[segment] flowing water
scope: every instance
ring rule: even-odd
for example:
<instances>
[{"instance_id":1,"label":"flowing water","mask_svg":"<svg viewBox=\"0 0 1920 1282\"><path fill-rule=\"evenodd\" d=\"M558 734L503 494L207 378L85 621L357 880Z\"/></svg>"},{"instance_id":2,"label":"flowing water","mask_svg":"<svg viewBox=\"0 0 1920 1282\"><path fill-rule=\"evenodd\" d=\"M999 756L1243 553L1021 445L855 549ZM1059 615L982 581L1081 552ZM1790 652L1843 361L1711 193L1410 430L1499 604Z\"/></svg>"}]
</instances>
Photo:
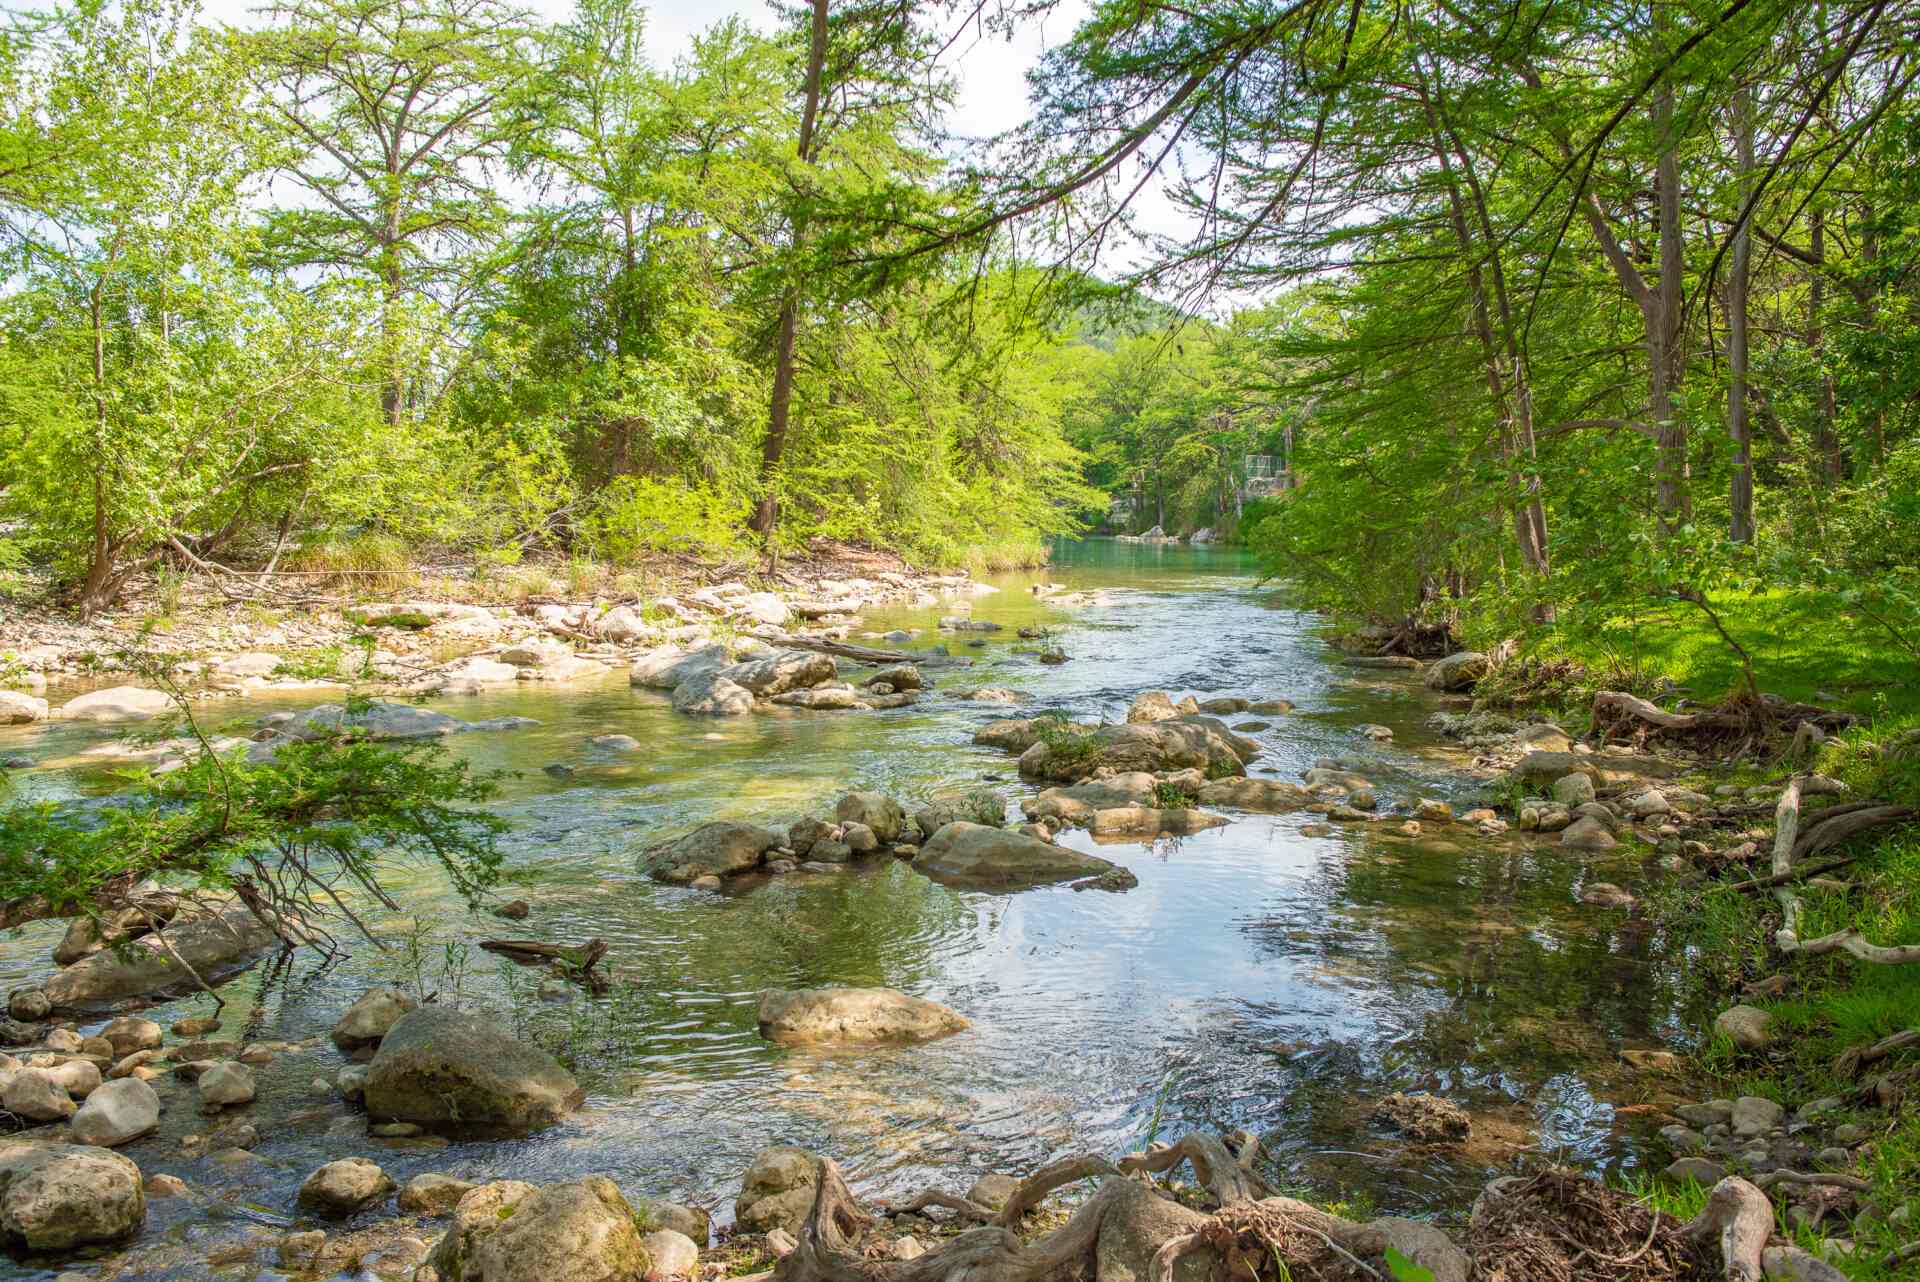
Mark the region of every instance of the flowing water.
<instances>
[{"instance_id":1,"label":"flowing water","mask_svg":"<svg viewBox=\"0 0 1920 1282\"><path fill-rule=\"evenodd\" d=\"M836 1157L864 1195L900 1194L934 1181L957 1191L984 1170L1022 1171L1073 1149L1115 1154L1195 1128L1256 1131L1287 1187L1411 1214L1458 1214L1487 1176L1540 1149L1592 1169L1632 1166L1643 1128L1618 1108L1645 1092L1619 1073L1617 1050L1682 1037L1678 976L1662 942L1623 915L1578 904L1585 880L1626 880L1632 871L1577 861L1550 844L1446 830L1409 840L1385 823L1303 836L1312 815L1247 816L1196 837L1099 849L1140 878L1124 895L1053 888L1003 895L946 890L895 861L753 883L719 895L649 883L635 857L651 843L714 817L790 822L859 787L912 799L987 779L1019 792L1012 759L971 745L974 727L1009 711L933 695L912 709L691 720L617 674L593 686L523 687L435 705L464 718L525 715L538 727L449 739L479 765L514 770L501 801L517 895L534 905L524 924L472 916L424 872L396 885L406 916L377 920L390 953L363 946L328 966L298 956L262 966L228 985L227 1033L254 1039L310 1039L371 983L414 979L561 1052L588 1088L588 1107L564 1124L522 1142L444 1146L368 1140L362 1119L313 1084L341 1066L326 1044L261 1069L259 1162L236 1168L180 1155L179 1137L204 1126L178 1090L161 1134L123 1149L147 1170L177 1173L211 1196L155 1202L129 1276L204 1276L207 1247L258 1216L291 1217L297 1183L319 1162L365 1152L401 1179L421 1170L538 1181L606 1172L632 1193L701 1202L727 1220L740 1175L759 1148L793 1142ZM1002 684L1082 719L1118 719L1141 690L1290 698L1299 710L1270 720L1253 773L1294 779L1319 756L1369 757L1384 802L1470 795L1464 760L1423 727L1439 703L1408 679L1338 664L1313 616L1296 610L1235 551L1091 542L1063 545L1046 575L1003 577L972 613L1006 626L979 645L935 625L955 605L870 612L862 628L920 630L907 649L950 648L958 663L927 668L940 686ZM884 984L949 1004L973 1020L972 1030L931 1045L826 1053L775 1048L756 1036L757 991L829 984ZM15 775L15 793L56 799L111 790L112 777L76 756L111 730L57 725L0 731L0 755L28 754L43 768ZM569 942L605 938L620 985L599 999L540 987L541 976L460 944L505 934ZM1460 1149L1413 1149L1368 1119L1374 1101L1395 1089L1434 1089L1474 1110L1475 1140ZM42 924L0 941L0 981L10 988L43 973L59 927ZM1100 605L1063 611L1026 591L1036 577L1102 594ZM1040 666L1014 629L1050 626L1072 661ZM616 731L641 740L642 753L601 756L585 741ZM251 720L272 704L209 704L208 722ZM1392 726L1396 740L1379 748L1355 734L1363 722ZM211 1005L199 997L158 1008L163 1024ZM1 1277L47 1276L52 1271L16 1262ZM258 1277L259 1265L231 1264L220 1276Z\"/></svg>"}]
</instances>

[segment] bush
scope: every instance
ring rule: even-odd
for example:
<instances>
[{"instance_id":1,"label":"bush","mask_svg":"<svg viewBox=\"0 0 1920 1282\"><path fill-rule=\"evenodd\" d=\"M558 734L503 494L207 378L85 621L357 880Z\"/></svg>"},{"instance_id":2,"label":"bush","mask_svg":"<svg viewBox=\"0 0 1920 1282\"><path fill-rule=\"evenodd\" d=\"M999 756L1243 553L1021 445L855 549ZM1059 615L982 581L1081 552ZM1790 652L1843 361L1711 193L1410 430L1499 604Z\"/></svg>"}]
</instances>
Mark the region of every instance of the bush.
<instances>
[{"instance_id":1,"label":"bush","mask_svg":"<svg viewBox=\"0 0 1920 1282\"><path fill-rule=\"evenodd\" d=\"M630 563L652 552L725 553L741 543L747 511L745 503L728 500L702 484L635 476L620 476L595 495L579 525L581 541L591 553L616 564Z\"/></svg>"}]
</instances>

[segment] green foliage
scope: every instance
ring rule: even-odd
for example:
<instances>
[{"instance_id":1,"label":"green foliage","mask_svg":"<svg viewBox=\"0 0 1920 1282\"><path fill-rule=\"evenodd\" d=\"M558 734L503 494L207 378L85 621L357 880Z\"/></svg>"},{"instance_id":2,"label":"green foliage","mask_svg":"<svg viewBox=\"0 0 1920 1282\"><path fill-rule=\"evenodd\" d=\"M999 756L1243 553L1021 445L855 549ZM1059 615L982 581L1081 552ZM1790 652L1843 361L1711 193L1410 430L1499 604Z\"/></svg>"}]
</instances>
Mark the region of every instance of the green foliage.
<instances>
[{"instance_id":1,"label":"green foliage","mask_svg":"<svg viewBox=\"0 0 1920 1282\"><path fill-rule=\"evenodd\" d=\"M742 502L728 503L708 488L624 475L595 494L581 523L582 543L617 564L630 563L651 552L725 553L737 545L746 508Z\"/></svg>"},{"instance_id":2,"label":"green foliage","mask_svg":"<svg viewBox=\"0 0 1920 1282\"><path fill-rule=\"evenodd\" d=\"M501 856L494 842L506 823L474 806L493 797L497 784L432 744L375 742L354 736L325 735L278 745L268 761L248 762L243 751L223 758L203 749L178 770L144 778L94 819L48 804L17 804L0 811L0 901L33 903L48 917L87 912L102 890L152 877L195 890L236 891L297 915L317 932L342 914L359 924L335 892L354 887L391 906L381 888L388 864L401 859L437 866L457 892L475 901L498 880Z\"/></svg>"},{"instance_id":3,"label":"green foliage","mask_svg":"<svg viewBox=\"0 0 1920 1282\"><path fill-rule=\"evenodd\" d=\"M1197 803L1196 797L1175 784L1163 781L1156 785L1154 806L1161 809L1181 810L1193 808Z\"/></svg>"},{"instance_id":4,"label":"green foliage","mask_svg":"<svg viewBox=\"0 0 1920 1282\"><path fill-rule=\"evenodd\" d=\"M1431 1270L1416 1264L1394 1248L1388 1247L1384 1254L1384 1260L1395 1282L1435 1282L1435 1275Z\"/></svg>"}]
</instances>

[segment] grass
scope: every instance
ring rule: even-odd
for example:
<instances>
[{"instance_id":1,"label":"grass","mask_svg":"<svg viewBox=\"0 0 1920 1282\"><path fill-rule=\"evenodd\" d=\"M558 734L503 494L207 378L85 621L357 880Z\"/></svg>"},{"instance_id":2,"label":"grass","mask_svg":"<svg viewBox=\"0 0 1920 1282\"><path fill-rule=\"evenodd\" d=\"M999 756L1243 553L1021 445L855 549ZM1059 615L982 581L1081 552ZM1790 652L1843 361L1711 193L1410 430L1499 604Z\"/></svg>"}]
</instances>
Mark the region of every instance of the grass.
<instances>
[{"instance_id":1,"label":"grass","mask_svg":"<svg viewBox=\"0 0 1920 1282\"><path fill-rule=\"evenodd\" d=\"M1920 713L1920 686L1912 657L1870 622L1848 614L1830 594L1792 588L1749 595L1712 594L1708 600L1731 634L1752 656L1761 690L1788 698L1879 717ZM1673 677L1696 699L1713 702L1743 686L1740 663L1700 608L1676 601L1613 614L1597 624L1558 630L1545 645L1543 651L1575 660L1598 672Z\"/></svg>"},{"instance_id":2,"label":"grass","mask_svg":"<svg viewBox=\"0 0 1920 1282\"><path fill-rule=\"evenodd\" d=\"M1046 544L1038 539L1017 537L966 546L946 559L942 569L963 570L975 575L1038 568L1049 563L1050 552Z\"/></svg>"},{"instance_id":3,"label":"grass","mask_svg":"<svg viewBox=\"0 0 1920 1282\"><path fill-rule=\"evenodd\" d=\"M1698 983L1725 1003L1741 982L1777 972L1790 976L1794 986L1780 998L1739 998L1773 1013L1779 1038L1763 1060L1744 1055L1716 1035L1700 1052L1703 1066L1718 1078L1720 1094L1770 1097L1791 1108L1817 1098L1854 1096L1863 1082L1837 1074L1834 1063L1845 1051L1920 1025L1920 967L1862 964L1842 955L1781 961L1772 953L1771 936L1779 921L1777 902L1771 896L1738 894L1712 887L1676 893L1662 904L1663 914L1683 927L1696 960ZM1865 835L1852 849L1857 861L1838 875L1852 883L1851 892L1803 888L1803 939L1853 927L1880 944L1920 942L1920 825ZM1851 1107L1831 1120L1859 1122L1879 1132L1853 1173L1870 1180L1874 1189L1863 1196L1880 1214L1859 1216L1832 1234L1850 1236L1860 1250L1843 1264L1850 1278L1874 1281L1920 1277L1920 1260L1890 1270L1878 1261L1912 1237L1913 1229L1890 1226L1884 1216L1902 1205L1920 1223L1920 1115L1910 1101L1893 1112ZM1852 794L1920 805L1920 744L1900 753L1888 750L1903 735L1920 727L1920 717L1894 717L1841 736L1824 749L1817 766L1848 784ZM1705 1196L1698 1190L1646 1186L1631 1189L1678 1215L1692 1214ZM1920 1064L1920 1055L1909 1051L1868 1067L1862 1079ZM1783 1222L1782 1232L1811 1248L1819 1235Z\"/></svg>"},{"instance_id":4,"label":"grass","mask_svg":"<svg viewBox=\"0 0 1920 1282\"><path fill-rule=\"evenodd\" d=\"M351 535L336 535L301 544L286 556L282 568L312 576L314 587L337 585L362 594L377 594L401 590L415 583L412 554L405 542L395 536L378 533L363 533Z\"/></svg>"}]
</instances>

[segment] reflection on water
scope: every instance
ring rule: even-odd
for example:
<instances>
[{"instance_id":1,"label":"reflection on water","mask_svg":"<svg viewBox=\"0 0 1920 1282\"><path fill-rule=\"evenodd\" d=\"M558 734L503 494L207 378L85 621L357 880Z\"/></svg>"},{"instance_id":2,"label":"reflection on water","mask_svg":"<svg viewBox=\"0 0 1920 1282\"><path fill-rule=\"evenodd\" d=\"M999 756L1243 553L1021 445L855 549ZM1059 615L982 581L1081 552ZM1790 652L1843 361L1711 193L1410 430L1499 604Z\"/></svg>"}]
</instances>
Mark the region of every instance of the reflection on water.
<instances>
[{"instance_id":1,"label":"reflection on water","mask_svg":"<svg viewBox=\"0 0 1920 1282\"><path fill-rule=\"evenodd\" d=\"M790 821L857 786L911 798L985 778L1013 782L1013 761L970 745L974 726L1006 710L933 697L915 708L873 713L781 713L696 722L616 675L588 688L521 687L437 705L461 717L534 716L538 728L450 740L478 764L521 772L505 788L511 862L535 913L512 931L565 942L604 937L622 985L603 999L534 996L539 976L474 951L459 996L567 1053L590 1090L589 1108L561 1128L511 1145L370 1146L355 1118L311 1085L339 1065L326 1047L264 1070L262 1163L238 1173L176 1155L189 1116L126 1151L147 1168L240 1188L265 1212L290 1215L297 1181L321 1159L368 1151L401 1178L423 1169L539 1180L604 1170L634 1192L728 1199L753 1152L773 1142L803 1143L839 1158L865 1192L880 1194L1036 1164L1072 1147L1114 1153L1191 1127L1250 1128L1263 1135L1284 1183L1330 1197L1359 1185L1381 1206L1418 1213L1459 1210L1486 1174L1539 1145L1594 1167L1631 1160L1611 1105L1616 1050L1676 1036L1674 981L1650 939L1574 901L1587 867L1515 840L1418 840L1354 830L1323 840L1300 836L1302 816L1258 817L1156 847L1102 846L1140 878L1123 896L1052 888L1011 896L951 892L894 863L769 881L724 897L650 884L634 868L644 845L711 817ZM1313 625L1234 552L1098 542L1065 546L1045 579L1107 593L1106 603L1076 612L1050 607L1015 576L972 608L1002 632L942 636L935 620L956 607L880 610L863 621L870 630L923 629L907 649L951 648L952 662L927 669L940 685L1008 685L1081 718L1118 718L1141 689L1286 697L1300 707L1262 732L1258 773L1294 777L1320 755L1382 755L1383 798L1457 793L1451 757L1424 729L1426 695L1331 663ZM772 1048L755 1035L754 996L763 987L885 983L950 1004L974 1020L971 1032L925 1047L824 1053ZM294 1040L324 1030L347 1001L396 968L365 947L325 969L304 959L248 975L229 989L249 1036ZM1442 1090L1476 1109L1476 1142L1459 1152L1406 1151L1366 1119L1374 1099L1401 1087ZM437 933L424 962L430 984L454 995L442 942L497 934L418 873L396 896ZM108 735L97 726L0 730L0 753L63 761ZM0 943L0 980L11 986L41 972L58 927L38 926ZM97 766L24 775L21 791L65 798L112 786ZM1018 627L1052 627L1072 661L1049 668L1018 652ZM201 1235L204 1206L155 1203L156 1226ZM610 732L641 739L641 754L600 754L586 740ZM1395 727L1397 743L1375 749L1350 729L1368 721ZM211 705L212 723L257 717L258 703ZM177 1002L155 1018L173 1019L202 1003ZM379 923L396 940L406 921Z\"/></svg>"}]
</instances>

